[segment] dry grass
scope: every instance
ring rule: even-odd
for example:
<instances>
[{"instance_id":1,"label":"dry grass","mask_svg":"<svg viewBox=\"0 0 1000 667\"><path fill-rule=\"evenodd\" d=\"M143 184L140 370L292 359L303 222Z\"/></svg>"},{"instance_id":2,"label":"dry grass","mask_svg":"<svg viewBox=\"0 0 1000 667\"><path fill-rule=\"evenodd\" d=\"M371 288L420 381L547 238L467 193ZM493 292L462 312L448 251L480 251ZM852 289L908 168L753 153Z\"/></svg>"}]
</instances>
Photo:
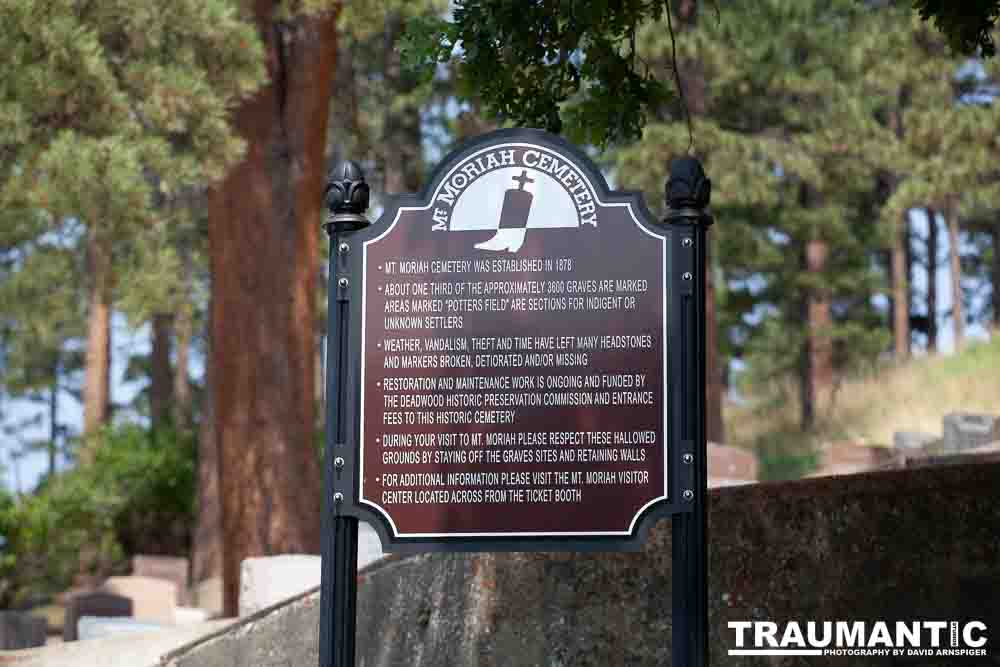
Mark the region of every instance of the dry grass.
<instances>
[{"instance_id":1,"label":"dry grass","mask_svg":"<svg viewBox=\"0 0 1000 667\"><path fill-rule=\"evenodd\" d=\"M891 446L894 431L923 431L934 434L941 434L943 415L959 411L1000 413L1000 333L994 333L990 341L973 343L960 353L946 356L922 357L902 365L885 365L844 381L834 392L822 398L817 427L812 434L803 434L798 430L799 409L794 388L788 387L784 394L788 399L759 399L746 406L730 406L726 415L727 439L731 444L758 449L772 439L786 441L793 437L800 441L800 451L821 442L848 440L866 444ZM778 394L776 386L760 394L771 396Z\"/></svg>"}]
</instances>

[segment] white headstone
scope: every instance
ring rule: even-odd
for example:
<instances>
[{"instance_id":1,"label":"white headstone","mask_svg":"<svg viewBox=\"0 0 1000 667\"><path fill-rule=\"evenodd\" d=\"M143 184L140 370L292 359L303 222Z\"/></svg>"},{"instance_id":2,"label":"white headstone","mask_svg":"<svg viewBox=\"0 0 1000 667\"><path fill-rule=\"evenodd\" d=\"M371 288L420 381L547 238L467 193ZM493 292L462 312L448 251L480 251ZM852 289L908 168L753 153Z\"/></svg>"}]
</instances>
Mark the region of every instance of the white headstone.
<instances>
[{"instance_id":1,"label":"white headstone","mask_svg":"<svg viewBox=\"0 0 1000 667\"><path fill-rule=\"evenodd\" d=\"M319 586L321 582L321 557L309 555L280 555L245 559L241 565L239 615L245 616L293 597ZM361 521L358 532L358 569L384 557L377 533L367 524ZM205 608L205 604L198 602L199 606Z\"/></svg>"},{"instance_id":2,"label":"white headstone","mask_svg":"<svg viewBox=\"0 0 1000 667\"><path fill-rule=\"evenodd\" d=\"M194 604L199 608L206 610L211 617L217 617L222 615L223 609L223 586L221 577L212 577L195 584L192 588L192 596Z\"/></svg>"},{"instance_id":3,"label":"white headstone","mask_svg":"<svg viewBox=\"0 0 1000 667\"><path fill-rule=\"evenodd\" d=\"M175 608L175 624L180 625L186 625L202 623L208 620L210 616L209 611L204 609L192 607L182 607Z\"/></svg>"},{"instance_id":4,"label":"white headstone","mask_svg":"<svg viewBox=\"0 0 1000 667\"><path fill-rule=\"evenodd\" d=\"M163 631L171 626L143 621L132 618L120 617L105 617L83 616L78 621L78 639L83 640L127 634Z\"/></svg>"},{"instance_id":5,"label":"white headstone","mask_svg":"<svg viewBox=\"0 0 1000 667\"><path fill-rule=\"evenodd\" d=\"M362 568L373 562L381 559L384 555L381 547L381 543L375 530L368 524L363 522L359 522L358 537L358 569Z\"/></svg>"},{"instance_id":6,"label":"white headstone","mask_svg":"<svg viewBox=\"0 0 1000 667\"><path fill-rule=\"evenodd\" d=\"M936 435L928 433L913 431L898 431L893 433L893 447L898 450L919 451L923 450L935 445L941 441L940 437Z\"/></svg>"},{"instance_id":7,"label":"white headstone","mask_svg":"<svg viewBox=\"0 0 1000 667\"><path fill-rule=\"evenodd\" d=\"M945 452L958 452L971 449L991 443L1000 436L1000 418L990 414L962 413L953 413L943 416L944 443Z\"/></svg>"},{"instance_id":8,"label":"white headstone","mask_svg":"<svg viewBox=\"0 0 1000 667\"><path fill-rule=\"evenodd\" d=\"M173 582L151 577L124 576L109 578L101 588L106 591L128 598L132 601L132 616L138 620L149 621L156 623L172 624L174 620L176 602L178 598L177 587Z\"/></svg>"},{"instance_id":9,"label":"white headstone","mask_svg":"<svg viewBox=\"0 0 1000 667\"><path fill-rule=\"evenodd\" d=\"M321 580L321 560L320 556L300 555L281 555L278 556L251 558L242 561L241 568L239 604L239 616L245 616L305 592L319 585Z\"/></svg>"}]
</instances>

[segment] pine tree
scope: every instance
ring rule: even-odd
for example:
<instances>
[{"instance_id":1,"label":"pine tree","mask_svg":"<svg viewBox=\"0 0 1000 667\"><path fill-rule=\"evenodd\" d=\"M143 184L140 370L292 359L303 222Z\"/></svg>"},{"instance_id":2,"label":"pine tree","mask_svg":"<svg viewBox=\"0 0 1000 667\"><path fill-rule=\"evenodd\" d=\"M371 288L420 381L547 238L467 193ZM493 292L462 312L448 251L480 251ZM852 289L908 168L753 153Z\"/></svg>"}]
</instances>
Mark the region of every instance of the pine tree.
<instances>
[{"instance_id":1,"label":"pine tree","mask_svg":"<svg viewBox=\"0 0 1000 667\"><path fill-rule=\"evenodd\" d=\"M332 106L329 137L332 154L339 159L349 158L364 164L374 194L414 192L421 187L424 168L422 154L424 116L433 102L451 97L454 91L450 81L431 76L419 76L403 63L404 29L407 24L437 16L447 11L447 3L440 0L389 0L379 3L357 3L346 5L341 16L336 91L346 98L347 103Z\"/></svg>"},{"instance_id":2,"label":"pine tree","mask_svg":"<svg viewBox=\"0 0 1000 667\"><path fill-rule=\"evenodd\" d=\"M128 380L147 379L147 386L139 395L138 412L149 416L154 429L170 425L182 429L192 428L194 419L193 396L188 366L190 351L196 336L197 319L203 320L207 305L207 225L204 215L204 188L192 188L174 198L162 201L157 211L161 223L137 230L128 246L117 258L120 281L118 305L134 329L148 324L151 343L150 354L133 356L126 374Z\"/></svg>"},{"instance_id":3,"label":"pine tree","mask_svg":"<svg viewBox=\"0 0 1000 667\"><path fill-rule=\"evenodd\" d=\"M927 340L926 347L929 353L936 353L938 345L938 313L937 280L939 248L937 211L930 207L925 210L928 223L928 233L926 241L926 263L927 285L926 307L927 327Z\"/></svg>"},{"instance_id":4,"label":"pine tree","mask_svg":"<svg viewBox=\"0 0 1000 667\"><path fill-rule=\"evenodd\" d=\"M877 215L889 240L887 251L886 272L890 288L889 319L895 359L903 361L910 356L912 345L912 272L910 252L912 241L908 207L889 206L889 202L896 196L914 158L908 154L907 143L919 129L913 124L914 96L940 93L933 85L952 65L951 59L944 57L944 40L929 27L908 14L907 10L888 7L872 13L857 46L864 64L863 92L874 101L875 119L884 130L882 146L871 146L881 157L876 178L878 205Z\"/></svg>"},{"instance_id":5,"label":"pine tree","mask_svg":"<svg viewBox=\"0 0 1000 667\"><path fill-rule=\"evenodd\" d=\"M277 553L318 553L321 489L315 438L316 293L327 121L336 55L336 20L339 3L294 3L260 0L252 4L252 15L265 53L269 84L235 110L234 123L237 132L249 142L246 156L209 195L208 210L211 276L211 382L222 501L224 608L228 615L237 614L240 564L245 558Z\"/></svg>"},{"instance_id":6,"label":"pine tree","mask_svg":"<svg viewBox=\"0 0 1000 667\"><path fill-rule=\"evenodd\" d=\"M978 104L983 112L982 121L988 127L992 122L993 134L984 133L983 141L974 153L977 163L977 177L969 184L963 206L968 218L974 222L976 229L984 236L983 250L980 263L982 276L990 283L990 295L991 325L996 330L1000 330L1000 179L994 167L1000 158L1000 142L995 131L1000 105L996 95L996 86L1000 78L1000 65L994 59L981 63L983 69L980 76L974 75L968 78L971 84L969 103Z\"/></svg>"},{"instance_id":7,"label":"pine tree","mask_svg":"<svg viewBox=\"0 0 1000 667\"><path fill-rule=\"evenodd\" d=\"M885 219L897 219L915 207L928 206L942 213L949 240L949 263L951 278L952 317L956 347L962 347L967 317L964 306L966 300L962 283L962 243L961 220L991 198L997 156L995 130L998 114L995 105L983 106L968 103L962 99L959 73L962 62L947 55L944 44L918 32L914 26L907 57L912 64L908 82L911 98L907 132L900 138L892 152L897 154L896 166L899 183L883 210Z\"/></svg>"},{"instance_id":8,"label":"pine tree","mask_svg":"<svg viewBox=\"0 0 1000 667\"><path fill-rule=\"evenodd\" d=\"M677 45L682 63L696 49L710 81L704 118L695 122L695 146L716 182L713 204L722 223L715 232L726 283L726 307L736 311L719 317L734 328L726 332L736 354L753 354L770 375L798 374L803 425L808 427L816 415L817 394L832 384L834 367L849 365L849 349L870 355L879 338L852 323L850 318L868 309L862 297L878 284L865 259L874 234L868 226L858 224L857 203L875 168L855 147L859 138L868 139L880 132L867 121L869 111L851 97L861 75L857 62L837 47L863 17L855 3L784 2L777 0L761 3L731 3L726 6L728 19L722 23L707 20ZM642 141L622 152L618 170L625 184L638 185L651 194L663 172L654 168L687 142L682 122L648 124ZM642 55L644 62L661 63L671 46L664 37L643 32L641 36L651 42Z\"/></svg>"},{"instance_id":9,"label":"pine tree","mask_svg":"<svg viewBox=\"0 0 1000 667\"><path fill-rule=\"evenodd\" d=\"M85 331L85 314L81 306L81 291L78 284L66 279L79 271L75 249L54 235L50 238L19 244L13 249L3 253L3 262L8 268L0 273L0 345L3 351L2 391L12 399L22 398L44 406L49 425L49 437L34 445L47 452L49 477L55 473L59 455L69 455L64 427L60 421L59 398L68 389L71 395L76 391L71 379L83 362L76 349L82 341Z\"/></svg>"},{"instance_id":10,"label":"pine tree","mask_svg":"<svg viewBox=\"0 0 1000 667\"><path fill-rule=\"evenodd\" d=\"M565 2L561 0L540 0L527 4L496 0L456 0L450 20L421 20L409 25L412 61L428 69L458 53L457 75L467 88L479 91L488 112L517 124L564 132L577 141L606 145L638 139L648 118L656 118L671 92L643 63L633 47L637 32L661 24L666 7L711 6L720 15L743 18L741 2L716 3L703 0L631 0L627 2ZM1000 0L979 0L954 3L937 0L913 0L909 3L856 2L856 9L901 6L917 20L931 21L959 54L994 56L995 46L992 31L997 22ZM822 22L829 14L816 23L800 25L802 31L823 34L829 27Z\"/></svg>"},{"instance_id":11,"label":"pine tree","mask_svg":"<svg viewBox=\"0 0 1000 667\"><path fill-rule=\"evenodd\" d=\"M259 85L262 75L260 49L251 28L227 0L182 0L166 4L145 0L112 0L84 5L66 0L27 1L0 5L0 34L7 49L0 67L0 209L5 220L35 221L39 235L69 217L84 223L88 308L87 379L85 387L85 430L89 435L107 418L109 410L110 323L115 287L115 258L135 230L156 222L155 193L169 194L184 186L217 179L239 155L243 144L229 131L229 107ZM83 460L91 458L85 447Z\"/></svg>"}]
</instances>

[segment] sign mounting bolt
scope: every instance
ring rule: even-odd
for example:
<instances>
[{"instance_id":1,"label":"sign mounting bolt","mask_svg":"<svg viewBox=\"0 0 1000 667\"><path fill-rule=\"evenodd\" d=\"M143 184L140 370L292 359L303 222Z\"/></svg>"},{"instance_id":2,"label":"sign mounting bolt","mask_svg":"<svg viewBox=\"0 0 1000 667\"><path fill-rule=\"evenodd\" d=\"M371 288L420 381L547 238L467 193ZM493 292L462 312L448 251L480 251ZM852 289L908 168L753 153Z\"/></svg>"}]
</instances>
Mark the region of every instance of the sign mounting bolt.
<instances>
[{"instance_id":1,"label":"sign mounting bolt","mask_svg":"<svg viewBox=\"0 0 1000 667\"><path fill-rule=\"evenodd\" d=\"M688 489L684 491L682 495L684 500L689 502L693 500L694 498L694 493L692 490Z\"/></svg>"},{"instance_id":2,"label":"sign mounting bolt","mask_svg":"<svg viewBox=\"0 0 1000 667\"><path fill-rule=\"evenodd\" d=\"M344 498L343 494L339 492L336 492L333 497L335 503L340 504L343 502Z\"/></svg>"},{"instance_id":3,"label":"sign mounting bolt","mask_svg":"<svg viewBox=\"0 0 1000 667\"><path fill-rule=\"evenodd\" d=\"M339 279L338 284L341 289L346 289L349 285L349 280L345 277L343 277Z\"/></svg>"},{"instance_id":4,"label":"sign mounting bolt","mask_svg":"<svg viewBox=\"0 0 1000 667\"><path fill-rule=\"evenodd\" d=\"M337 469L341 469L344 467L345 463L344 459L341 457L336 457L334 461L334 464Z\"/></svg>"},{"instance_id":5,"label":"sign mounting bolt","mask_svg":"<svg viewBox=\"0 0 1000 667\"><path fill-rule=\"evenodd\" d=\"M693 241L691 237L684 237L682 241L682 246L685 247L690 247L693 245Z\"/></svg>"},{"instance_id":6,"label":"sign mounting bolt","mask_svg":"<svg viewBox=\"0 0 1000 667\"><path fill-rule=\"evenodd\" d=\"M350 251L350 247L348 243L344 242L339 244L338 249L339 254L343 255L348 253Z\"/></svg>"},{"instance_id":7,"label":"sign mounting bolt","mask_svg":"<svg viewBox=\"0 0 1000 667\"><path fill-rule=\"evenodd\" d=\"M688 281L692 280L693 276L694 275L690 272L684 272L682 275L682 279L686 281Z\"/></svg>"},{"instance_id":8,"label":"sign mounting bolt","mask_svg":"<svg viewBox=\"0 0 1000 667\"><path fill-rule=\"evenodd\" d=\"M694 462L694 458L693 454L689 453L685 453L682 458L684 463L687 464L691 464Z\"/></svg>"}]
</instances>

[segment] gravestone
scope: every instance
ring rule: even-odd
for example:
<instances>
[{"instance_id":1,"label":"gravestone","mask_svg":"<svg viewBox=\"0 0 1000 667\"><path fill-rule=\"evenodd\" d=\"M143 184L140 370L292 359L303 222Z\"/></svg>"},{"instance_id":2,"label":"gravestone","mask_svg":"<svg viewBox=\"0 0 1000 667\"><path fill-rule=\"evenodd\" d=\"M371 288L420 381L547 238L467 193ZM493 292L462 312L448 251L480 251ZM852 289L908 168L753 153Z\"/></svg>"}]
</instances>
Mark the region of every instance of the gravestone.
<instances>
[{"instance_id":1,"label":"gravestone","mask_svg":"<svg viewBox=\"0 0 1000 667\"><path fill-rule=\"evenodd\" d=\"M132 601L132 616L139 620L170 624L174 623L177 596L177 587L173 582L149 577L123 576L125 577L110 577L103 586L103 590L128 598ZM96 616L100 614L89 614Z\"/></svg>"},{"instance_id":2,"label":"gravestone","mask_svg":"<svg viewBox=\"0 0 1000 667\"><path fill-rule=\"evenodd\" d=\"M709 487L732 485L755 482L758 478L758 463L755 455L751 452L741 448L713 443L707 443Z\"/></svg>"},{"instance_id":3,"label":"gravestone","mask_svg":"<svg viewBox=\"0 0 1000 667\"><path fill-rule=\"evenodd\" d=\"M187 604L189 600L188 591L189 562L187 558L179 557L142 555L135 555L132 561L132 576L149 577L171 581L177 586L178 598L175 602L179 605Z\"/></svg>"},{"instance_id":4,"label":"gravestone","mask_svg":"<svg viewBox=\"0 0 1000 667\"><path fill-rule=\"evenodd\" d=\"M188 625L202 623L208 621L211 615L209 611L205 609L194 607L177 607L175 611L175 623L178 625Z\"/></svg>"},{"instance_id":5,"label":"gravestone","mask_svg":"<svg viewBox=\"0 0 1000 667\"><path fill-rule=\"evenodd\" d=\"M909 451L921 451L929 448L939 443L941 439L939 436L929 433L913 431L898 431L893 433L893 447L898 450Z\"/></svg>"},{"instance_id":6,"label":"gravestone","mask_svg":"<svg viewBox=\"0 0 1000 667\"><path fill-rule=\"evenodd\" d=\"M21 612L11 611L0 611L0 650L16 650L44 646L46 639L46 622L44 618Z\"/></svg>"},{"instance_id":7,"label":"gravestone","mask_svg":"<svg viewBox=\"0 0 1000 667\"><path fill-rule=\"evenodd\" d=\"M296 596L319 585L321 580L321 558L317 556L303 555L280 555L280 556L249 558L244 560L241 565L239 605L239 615L243 617L280 602Z\"/></svg>"},{"instance_id":8,"label":"gravestone","mask_svg":"<svg viewBox=\"0 0 1000 667\"><path fill-rule=\"evenodd\" d=\"M80 641L126 634L145 633L161 631L169 627L163 624L141 621L133 618L115 617L110 618L90 616L84 616L78 620L78 636Z\"/></svg>"},{"instance_id":9,"label":"gravestone","mask_svg":"<svg viewBox=\"0 0 1000 667\"><path fill-rule=\"evenodd\" d=\"M959 412L945 415L943 419L944 447L945 452L958 452L986 445L1000 438L1000 420L995 415Z\"/></svg>"},{"instance_id":10,"label":"gravestone","mask_svg":"<svg viewBox=\"0 0 1000 667\"><path fill-rule=\"evenodd\" d=\"M221 577L211 577L195 584L192 588L193 603L199 608L206 610L211 617L218 617L222 615L223 611L223 586Z\"/></svg>"},{"instance_id":11,"label":"gravestone","mask_svg":"<svg viewBox=\"0 0 1000 667\"><path fill-rule=\"evenodd\" d=\"M67 598L64 622L63 637L64 641L74 641L78 639L78 622L81 617L86 616L113 617L132 617L133 603L129 598L106 591L94 591L73 594Z\"/></svg>"}]
</instances>

